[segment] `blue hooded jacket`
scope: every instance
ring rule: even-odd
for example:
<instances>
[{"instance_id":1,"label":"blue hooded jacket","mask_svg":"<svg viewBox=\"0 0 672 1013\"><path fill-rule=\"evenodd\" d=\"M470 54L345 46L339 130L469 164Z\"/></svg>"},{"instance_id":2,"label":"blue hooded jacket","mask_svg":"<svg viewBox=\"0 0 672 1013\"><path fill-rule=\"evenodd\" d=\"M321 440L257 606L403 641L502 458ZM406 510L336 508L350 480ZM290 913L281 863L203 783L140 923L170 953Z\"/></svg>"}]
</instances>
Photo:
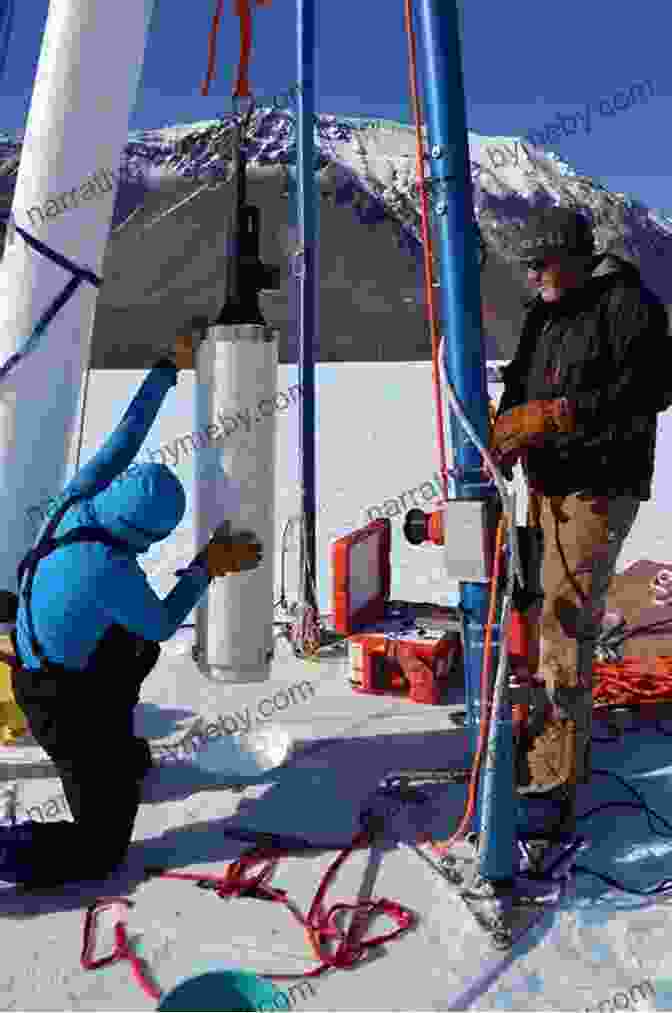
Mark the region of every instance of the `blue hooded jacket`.
<instances>
[{"instance_id":1,"label":"blue hooded jacket","mask_svg":"<svg viewBox=\"0 0 672 1013\"><path fill-rule=\"evenodd\" d=\"M187 570L164 601L154 593L136 557L173 532L185 514L186 498L182 483L166 465L151 463L129 466L137 454L170 388L177 383L177 369L166 362L155 366L146 378L117 428L90 462L82 468L51 507L35 542L36 546L51 516L73 495L83 495L87 498L70 506L57 526L54 538L82 525L98 527L128 544L127 552L97 543L79 543L57 549L39 563L33 583L31 615L38 643L48 660L73 670L82 670L107 629L115 623L151 641L169 640L200 599L209 582L205 568L197 566ZM26 667L39 669L39 660L32 652L24 600L21 592L16 629L19 651Z\"/></svg>"}]
</instances>

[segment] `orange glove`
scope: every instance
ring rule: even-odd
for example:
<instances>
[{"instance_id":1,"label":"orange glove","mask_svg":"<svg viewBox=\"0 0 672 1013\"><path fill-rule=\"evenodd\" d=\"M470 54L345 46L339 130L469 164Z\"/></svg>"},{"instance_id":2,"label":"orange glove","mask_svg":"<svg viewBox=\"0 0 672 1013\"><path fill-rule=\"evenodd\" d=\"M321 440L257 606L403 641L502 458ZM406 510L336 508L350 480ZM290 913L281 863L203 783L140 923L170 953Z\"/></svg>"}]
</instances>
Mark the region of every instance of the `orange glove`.
<instances>
[{"instance_id":1,"label":"orange glove","mask_svg":"<svg viewBox=\"0 0 672 1013\"><path fill-rule=\"evenodd\" d=\"M215 576L220 577L232 573L239 573L255 569L259 566L263 556L263 549L261 544L254 533L249 531L230 532L230 525L225 524L215 532L206 548L206 558L208 570L211 577Z\"/></svg>"},{"instance_id":2,"label":"orange glove","mask_svg":"<svg viewBox=\"0 0 672 1013\"><path fill-rule=\"evenodd\" d=\"M490 431L490 436L488 448L494 459L495 463L508 481L513 481L513 468L517 462L520 456L518 452L507 455L501 454L496 448L494 442L494 436L497 413L497 409L495 403L489 399L488 407L489 411ZM486 477L491 478L491 471L485 461L482 468L483 473Z\"/></svg>"},{"instance_id":3,"label":"orange glove","mask_svg":"<svg viewBox=\"0 0 672 1013\"><path fill-rule=\"evenodd\" d=\"M547 435L555 433L571 433L576 429L573 408L566 398L550 400L537 400L528 402L505 413L495 423L492 441L493 448L502 457L529 447L542 445Z\"/></svg>"}]
</instances>

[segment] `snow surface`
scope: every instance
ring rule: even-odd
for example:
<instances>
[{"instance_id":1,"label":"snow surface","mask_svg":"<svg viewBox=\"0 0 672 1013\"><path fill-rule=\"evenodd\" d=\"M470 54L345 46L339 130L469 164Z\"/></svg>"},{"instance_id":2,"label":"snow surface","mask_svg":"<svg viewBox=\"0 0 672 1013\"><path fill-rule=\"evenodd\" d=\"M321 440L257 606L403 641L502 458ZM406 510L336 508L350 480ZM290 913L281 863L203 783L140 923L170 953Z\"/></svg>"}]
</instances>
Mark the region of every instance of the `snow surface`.
<instances>
[{"instance_id":1,"label":"snow surface","mask_svg":"<svg viewBox=\"0 0 672 1013\"><path fill-rule=\"evenodd\" d=\"M197 718L257 714L261 702L305 681L315 690L258 726L277 725L293 737L295 753L276 781L235 794L221 787L226 778L199 770L194 761L167 761L145 781L144 795L126 868L111 881L24 898L9 892L0 898L0 943L3 953L20 955L0 965L0 1008L23 1010L145 1010L154 1008L123 964L88 973L79 966L84 908L96 895L133 897L128 932L164 991L205 963L233 963L252 970L288 972L313 966L302 933L283 907L252 900L223 901L190 885L168 880L141 882L145 864L165 865L178 871L219 871L245 847L220 835L225 826L246 825L335 844L348 841L356 827L358 807L386 770L402 766L463 766L465 740L450 718L453 707L432 708L384 698L354 696L345 681L345 660L338 658L317 665L292 659L280 642L270 684L229 688L208 683L190 659L191 631L183 630L165 646L161 662L145 684L135 730L154 739L178 740ZM318 366L318 474L321 517L318 533L322 608L328 608L328 541L340 532L364 524L366 508L431 480L435 467L430 364L338 365ZM586 876L580 876L574 901L534 932L469 1009L576 1010L591 1008L648 977L657 982L669 975L667 902L623 895ZM431 873L388 842L379 856L374 894L399 901L419 913L420 926L353 971L335 971L313 981L315 995L294 993L295 1008L310 1010L450 1010L455 999L495 956L463 908ZM583 863L641 887L663 878L672 870L671 847L648 830L645 816L630 810L609 810L586 821L595 844ZM668 741L653 732L627 735L625 748L596 744L595 766L623 772L657 810L670 815ZM641 509L617 568L639 558L672 559L669 507L672 491L661 466L672 446L672 412L661 418L654 498ZM439 549L404 545L399 520L393 518L393 597L449 602L453 590L442 580ZM88 459L123 412L144 374L94 373L82 461ZM296 408L278 414L277 533L298 509ZM193 378L182 375L144 445L150 450L190 431ZM334 853L284 861L274 879L305 911ZM188 514L180 530L146 562L152 585L163 595L172 587L173 571L191 556L193 539ZM56 779L32 778L19 782L22 807L41 806L46 819L64 818L60 792ZM368 857L358 853L346 864L328 898L350 902L358 896ZM432 797L437 813L430 824L438 831L457 825L465 790L448 787ZM580 791L579 812L629 795L615 780L599 777ZM288 557L290 601L296 584L296 548ZM295 382L295 369L280 367L279 390ZM177 468L192 501L190 464ZM660 983L657 1007L639 1000L636 1009L667 1008ZM41 751L15 747L11 754L29 760ZM402 816L395 827L406 841L412 835ZM109 952L110 932L102 934L100 952ZM279 585L279 552L276 544L276 590ZM390 931L380 919L374 933Z\"/></svg>"}]
</instances>

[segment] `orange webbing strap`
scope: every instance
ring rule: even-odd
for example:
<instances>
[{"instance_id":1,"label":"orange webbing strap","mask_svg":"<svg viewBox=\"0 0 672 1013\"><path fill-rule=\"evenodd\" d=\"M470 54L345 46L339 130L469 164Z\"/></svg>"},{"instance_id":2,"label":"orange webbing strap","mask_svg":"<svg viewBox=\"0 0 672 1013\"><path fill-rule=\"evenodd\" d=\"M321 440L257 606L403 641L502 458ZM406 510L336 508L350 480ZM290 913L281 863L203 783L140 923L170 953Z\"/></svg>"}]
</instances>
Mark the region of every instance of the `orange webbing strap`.
<instances>
[{"instance_id":1,"label":"orange webbing strap","mask_svg":"<svg viewBox=\"0 0 672 1013\"><path fill-rule=\"evenodd\" d=\"M233 97L251 97L249 85L249 66L252 43L252 15L251 8L253 0L234 0L234 15L240 18L240 31L241 37L239 71L235 88L233 92ZM216 8L210 33L208 48L208 68L206 78L201 88L201 95L208 96L210 85L215 75L217 38L224 0L216 0ZM256 0L257 6L266 6L270 5L271 0Z\"/></svg>"}]
</instances>

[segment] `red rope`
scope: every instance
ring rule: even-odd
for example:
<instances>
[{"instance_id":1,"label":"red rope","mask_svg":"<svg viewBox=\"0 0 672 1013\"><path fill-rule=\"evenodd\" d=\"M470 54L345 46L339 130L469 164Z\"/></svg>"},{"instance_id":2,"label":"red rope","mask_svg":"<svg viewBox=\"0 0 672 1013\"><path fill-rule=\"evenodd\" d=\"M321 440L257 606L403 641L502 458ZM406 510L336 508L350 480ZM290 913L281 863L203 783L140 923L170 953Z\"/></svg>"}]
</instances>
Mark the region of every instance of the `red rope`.
<instances>
[{"instance_id":1,"label":"red rope","mask_svg":"<svg viewBox=\"0 0 672 1013\"><path fill-rule=\"evenodd\" d=\"M214 78L216 59L216 50L217 38L224 0L216 0L216 8L210 33L208 47L208 68L206 78L201 88L201 92L202 96L208 96L210 84Z\"/></svg>"},{"instance_id":2,"label":"red rope","mask_svg":"<svg viewBox=\"0 0 672 1013\"><path fill-rule=\"evenodd\" d=\"M249 84L249 68L253 34L253 25L251 8L253 0L234 0L234 15L240 18L240 55L238 76L232 97L252 97ZM216 0L216 7L208 42L208 67L206 78L201 87L202 96L208 96L210 85L215 76L217 40L224 0ZM272 0L256 0L257 6L269 6Z\"/></svg>"},{"instance_id":3,"label":"red rope","mask_svg":"<svg viewBox=\"0 0 672 1013\"><path fill-rule=\"evenodd\" d=\"M131 964L134 977L145 993L154 1000L158 1001L162 996L162 992L148 978L143 964L131 949L129 945L124 924L121 918L115 922L114 928L116 947L111 955L94 960L92 956L95 940L96 918L104 911L115 907L128 908L133 906L131 902L125 898L98 898L95 903L88 908L85 919L81 965L86 970L95 969L127 959Z\"/></svg>"},{"instance_id":4,"label":"red rope","mask_svg":"<svg viewBox=\"0 0 672 1013\"><path fill-rule=\"evenodd\" d=\"M284 904L295 919L304 929L319 966L301 973L259 975L266 978L284 980L318 976L330 968L349 968L358 963L369 949L391 941L416 923L413 914L398 903L384 899L347 904L334 904L326 913L323 908L324 897L339 868L354 851L370 846L371 836L367 829L356 834L350 845L340 853L325 873L307 915L303 915L296 905L288 898L286 892L266 885L275 871L280 858L289 856L291 851L275 848L254 848L229 865L222 876L159 871L157 877L211 884L218 897L250 897ZM161 999L161 993L147 977L142 963L129 947L124 925L121 918L114 924L116 947L111 955L94 960L92 954L95 943L96 918L102 911L117 906L131 907L133 903L123 898L99 898L86 912L81 963L87 971L126 959L131 963L134 976L147 995L156 1000ZM382 913L397 923L397 930L367 939L350 938L353 926L362 929L362 921L367 921ZM350 934L336 924L336 916L343 912L353 912ZM332 955L321 951L325 941L338 939L338 947ZM250 870L264 862L261 872L249 876Z\"/></svg>"},{"instance_id":5,"label":"red rope","mask_svg":"<svg viewBox=\"0 0 672 1013\"><path fill-rule=\"evenodd\" d=\"M205 876L200 874L160 873L161 877L212 883L214 891L221 897L248 896L284 904L298 923L304 928L312 951L320 963L318 967L301 973L262 975L266 977L281 980L318 976L330 968L348 968L360 961L367 950L393 940L414 924L414 918L410 911L395 902L384 899L347 904L335 904L325 912L323 902L326 892L341 866L354 851L369 846L371 838L368 831L360 831L353 839L350 845L340 853L325 873L307 915L303 915L283 891L267 886L266 882L274 873L280 858L290 855L290 850L254 848L229 865L223 876ZM384 914L397 922L398 928L390 933L368 939L352 939L335 921L337 914L347 911L353 912L353 926L356 919L358 926L365 915L367 920L379 914ZM338 939L338 945L334 954L325 954L322 949L325 941ZM250 870L263 862L261 873L249 877Z\"/></svg>"},{"instance_id":6,"label":"red rope","mask_svg":"<svg viewBox=\"0 0 672 1013\"><path fill-rule=\"evenodd\" d=\"M236 97L250 97L249 78L249 66L252 42L252 25L251 0L234 0L236 14L240 19L241 46L238 76L233 94Z\"/></svg>"}]
</instances>

